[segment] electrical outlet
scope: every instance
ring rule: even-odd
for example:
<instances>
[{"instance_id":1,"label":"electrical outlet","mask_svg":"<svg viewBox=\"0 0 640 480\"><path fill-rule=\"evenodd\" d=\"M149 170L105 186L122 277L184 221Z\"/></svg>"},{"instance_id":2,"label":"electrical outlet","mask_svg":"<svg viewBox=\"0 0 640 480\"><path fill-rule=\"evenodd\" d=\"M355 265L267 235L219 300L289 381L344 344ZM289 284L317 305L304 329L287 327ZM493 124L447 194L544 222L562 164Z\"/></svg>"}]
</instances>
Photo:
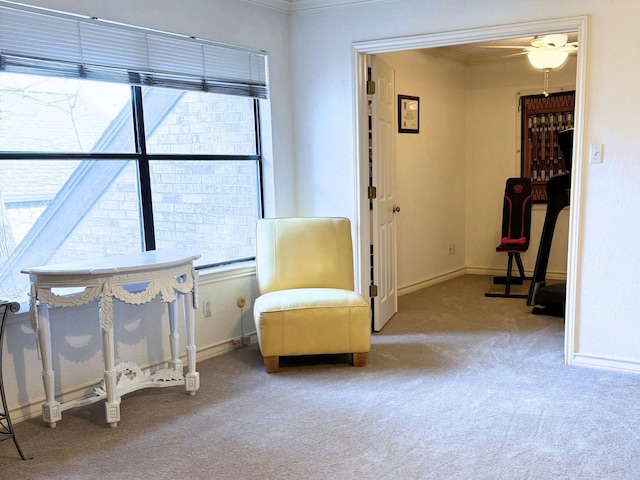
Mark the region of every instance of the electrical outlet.
<instances>
[{"instance_id":1,"label":"electrical outlet","mask_svg":"<svg viewBox=\"0 0 640 480\"><path fill-rule=\"evenodd\" d=\"M237 304L238 308L242 308L241 309L245 306L246 302L245 298L243 296L239 296L237 299Z\"/></svg>"},{"instance_id":2,"label":"electrical outlet","mask_svg":"<svg viewBox=\"0 0 640 480\"><path fill-rule=\"evenodd\" d=\"M242 342L242 346L245 347L249 345L250 345L251 341L251 337L247 335L241 337Z\"/></svg>"},{"instance_id":3,"label":"electrical outlet","mask_svg":"<svg viewBox=\"0 0 640 480\"><path fill-rule=\"evenodd\" d=\"M243 342L241 337L236 338L232 339L232 342L233 348L238 349L243 347Z\"/></svg>"},{"instance_id":4,"label":"electrical outlet","mask_svg":"<svg viewBox=\"0 0 640 480\"><path fill-rule=\"evenodd\" d=\"M203 304L203 314L205 318L213 316L212 315L211 306L211 302L209 301L204 301Z\"/></svg>"}]
</instances>

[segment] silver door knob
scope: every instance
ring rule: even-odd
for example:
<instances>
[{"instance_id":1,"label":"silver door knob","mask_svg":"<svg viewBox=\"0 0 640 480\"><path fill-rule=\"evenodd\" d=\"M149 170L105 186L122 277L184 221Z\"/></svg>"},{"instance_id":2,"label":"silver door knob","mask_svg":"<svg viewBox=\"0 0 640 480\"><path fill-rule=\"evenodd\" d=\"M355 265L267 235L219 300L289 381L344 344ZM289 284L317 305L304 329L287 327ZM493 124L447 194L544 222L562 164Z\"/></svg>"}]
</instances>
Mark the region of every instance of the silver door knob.
<instances>
[{"instance_id":1,"label":"silver door knob","mask_svg":"<svg viewBox=\"0 0 640 480\"><path fill-rule=\"evenodd\" d=\"M393 208L393 212L396 213L400 212L400 207L396 205L394 205Z\"/></svg>"}]
</instances>

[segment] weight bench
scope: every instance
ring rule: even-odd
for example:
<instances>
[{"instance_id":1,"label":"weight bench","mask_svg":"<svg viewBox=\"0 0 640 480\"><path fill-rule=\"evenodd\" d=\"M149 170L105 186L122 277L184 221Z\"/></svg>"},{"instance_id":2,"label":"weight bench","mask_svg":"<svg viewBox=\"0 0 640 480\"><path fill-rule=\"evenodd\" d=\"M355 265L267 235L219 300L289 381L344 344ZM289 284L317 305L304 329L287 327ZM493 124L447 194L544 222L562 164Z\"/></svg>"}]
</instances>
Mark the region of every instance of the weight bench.
<instances>
[{"instance_id":1,"label":"weight bench","mask_svg":"<svg viewBox=\"0 0 640 480\"><path fill-rule=\"evenodd\" d=\"M508 254L507 272L505 276L496 276L493 280L493 284L505 285L504 293L485 292L485 297L517 298L527 298L527 294L512 294L511 285L522 285L525 280L531 280L532 277L526 277L520 254L528 250L530 235L532 198L531 193L531 180L527 178L509 178L506 182L503 204L503 210L501 244L496 247L496 252L503 252ZM514 259L520 276L512 276Z\"/></svg>"}]
</instances>

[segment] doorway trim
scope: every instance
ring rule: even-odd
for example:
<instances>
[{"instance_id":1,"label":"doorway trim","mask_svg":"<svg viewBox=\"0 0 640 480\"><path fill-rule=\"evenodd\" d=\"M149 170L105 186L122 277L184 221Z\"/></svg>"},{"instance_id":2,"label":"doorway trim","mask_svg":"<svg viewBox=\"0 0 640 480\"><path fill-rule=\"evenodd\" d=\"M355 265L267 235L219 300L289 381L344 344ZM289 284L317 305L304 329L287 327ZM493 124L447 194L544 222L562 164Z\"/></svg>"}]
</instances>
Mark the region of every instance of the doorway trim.
<instances>
[{"instance_id":1,"label":"doorway trim","mask_svg":"<svg viewBox=\"0 0 640 480\"><path fill-rule=\"evenodd\" d=\"M574 149L572 171L572 185L570 199L566 299L564 355L566 365L572 365L574 361L578 319L577 300L579 296L578 283L580 276L581 245L579 241L582 230L583 194L585 172L583 167L585 147L584 143L586 84L587 74L588 16L579 16L427 34L412 36L357 42L352 44L354 99L355 156L354 170L357 179L355 191L355 211L359 217L355 221L355 260L360 292L368 291L371 230L367 192L369 169L368 163L367 104L366 84L367 74L367 57L375 54L454 45L554 33L577 32L579 48L577 54L574 132Z\"/></svg>"}]
</instances>

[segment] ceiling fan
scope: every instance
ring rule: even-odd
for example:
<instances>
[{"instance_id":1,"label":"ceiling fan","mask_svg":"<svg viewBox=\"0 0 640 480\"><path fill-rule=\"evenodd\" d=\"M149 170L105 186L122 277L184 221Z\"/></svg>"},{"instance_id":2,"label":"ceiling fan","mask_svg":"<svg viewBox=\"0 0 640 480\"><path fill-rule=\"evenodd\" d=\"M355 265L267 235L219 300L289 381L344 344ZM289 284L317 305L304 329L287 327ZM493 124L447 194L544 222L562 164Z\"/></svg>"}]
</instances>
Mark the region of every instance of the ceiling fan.
<instances>
[{"instance_id":1,"label":"ceiling fan","mask_svg":"<svg viewBox=\"0 0 640 480\"><path fill-rule=\"evenodd\" d=\"M569 54L577 51L578 47L578 42L568 42L568 35L564 34L551 34L540 37L538 35L531 40L531 47L526 47L525 52L531 64L536 68L542 70L550 70L562 66L567 59Z\"/></svg>"},{"instance_id":2,"label":"ceiling fan","mask_svg":"<svg viewBox=\"0 0 640 480\"><path fill-rule=\"evenodd\" d=\"M527 55L528 60L534 68L545 71L545 77L543 94L548 97L548 83L549 71L561 67L566 61L569 55L576 52L578 48L578 42L568 42L568 34L549 34L542 36L535 36L530 42L531 46L494 46L490 48L515 48L522 49L522 52L516 55Z\"/></svg>"}]
</instances>

